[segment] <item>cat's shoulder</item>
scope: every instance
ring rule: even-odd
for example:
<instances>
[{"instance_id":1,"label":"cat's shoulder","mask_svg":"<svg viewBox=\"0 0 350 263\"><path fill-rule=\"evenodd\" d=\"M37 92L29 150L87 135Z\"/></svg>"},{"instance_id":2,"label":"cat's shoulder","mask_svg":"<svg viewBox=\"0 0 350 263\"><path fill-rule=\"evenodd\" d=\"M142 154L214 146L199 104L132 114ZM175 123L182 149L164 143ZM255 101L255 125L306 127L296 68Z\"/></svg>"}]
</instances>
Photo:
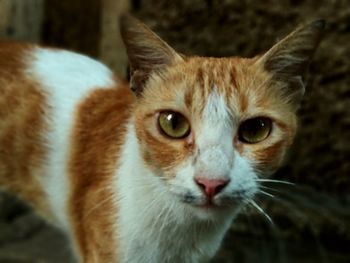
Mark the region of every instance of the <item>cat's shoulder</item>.
<instances>
[{"instance_id":1,"label":"cat's shoulder","mask_svg":"<svg viewBox=\"0 0 350 263\"><path fill-rule=\"evenodd\" d=\"M68 81L73 85L80 84L77 86L109 86L113 85L113 74L109 68L100 62L87 56L70 51L58 49L37 47L31 51L30 57L27 57L28 69L31 70L40 77L51 82L60 82L64 80Z\"/></svg>"},{"instance_id":2,"label":"cat's shoulder","mask_svg":"<svg viewBox=\"0 0 350 263\"><path fill-rule=\"evenodd\" d=\"M86 55L80 54L75 52L62 49L41 46L34 44L6 41L0 41L0 72L12 74L17 76L22 75L34 77L38 81L51 86L65 86L74 90L79 89L85 89L93 87L107 87L114 86L116 78L111 70L102 63L97 60ZM0 74L0 78L7 75L2 76Z\"/></svg>"}]
</instances>

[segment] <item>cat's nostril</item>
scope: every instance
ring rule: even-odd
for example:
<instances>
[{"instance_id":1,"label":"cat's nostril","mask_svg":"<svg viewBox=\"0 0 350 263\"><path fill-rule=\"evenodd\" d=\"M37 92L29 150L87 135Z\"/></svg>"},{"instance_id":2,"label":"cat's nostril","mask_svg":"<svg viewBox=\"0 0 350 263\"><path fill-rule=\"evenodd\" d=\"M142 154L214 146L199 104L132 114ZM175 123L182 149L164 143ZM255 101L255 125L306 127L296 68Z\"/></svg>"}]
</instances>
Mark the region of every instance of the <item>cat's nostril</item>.
<instances>
[{"instance_id":1,"label":"cat's nostril","mask_svg":"<svg viewBox=\"0 0 350 263\"><path fill-rule=\"evenodd\" d=\"M228 184L230 180L228 179L210 179L199 177L194 179L197 185L201 188L209 199L210 199L216 195Z\"/></svg>"}]
</instances>

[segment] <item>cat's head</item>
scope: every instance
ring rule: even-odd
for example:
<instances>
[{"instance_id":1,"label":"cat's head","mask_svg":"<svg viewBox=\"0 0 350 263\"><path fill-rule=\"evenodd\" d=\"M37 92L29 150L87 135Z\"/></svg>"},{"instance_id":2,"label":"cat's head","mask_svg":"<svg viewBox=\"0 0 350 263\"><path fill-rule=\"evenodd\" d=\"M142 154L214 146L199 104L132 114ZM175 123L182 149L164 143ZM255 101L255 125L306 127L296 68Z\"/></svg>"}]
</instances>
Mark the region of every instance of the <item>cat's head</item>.
<instances>
[{"instance_id":1,"label":"cat's head","mask_svg":"<svg viewBox=\"0 0 350 263\"><path fill-rule=\"evenodd\" d=\"M129 58L131 77L130 85L137 97L134 116L136 132L144 162L164 183L168 189L179 201L199 209L204 208L227 207L252 198L259 188L258 178L276 170L280 165L287 148L291 144L296 131L296 111L304 91L303 76L312 55L319 42L324 25L323 21L317 21L297 29L262 55L251 58L230 57L220 58L185 56L179 54L142 23L131 17L127 16L122 19L121 30Z\"/></svg>"}]
</instances>

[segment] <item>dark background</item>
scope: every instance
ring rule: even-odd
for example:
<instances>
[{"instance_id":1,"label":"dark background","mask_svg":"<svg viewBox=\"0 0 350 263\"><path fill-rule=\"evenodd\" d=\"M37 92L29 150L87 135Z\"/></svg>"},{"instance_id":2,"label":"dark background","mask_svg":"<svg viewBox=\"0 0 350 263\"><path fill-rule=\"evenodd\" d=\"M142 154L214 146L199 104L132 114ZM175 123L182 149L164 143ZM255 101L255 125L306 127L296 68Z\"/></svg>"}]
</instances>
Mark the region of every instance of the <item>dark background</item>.
<instances>
[{"instance_id":1,"label":"dark background","mask_svg":"<svg viewBox=\"0 0 350 263\"><path fill-rule=\"evenodd\" d=\"M272 178L293 182L297 185L268 184L272 189L268 190L275 198L260 196L258 202L274 221L272 225L259 211L249 208L237 219L214 262L237 262L241 263L314 262L331 263L350 262L350 165L349 161L350 143L350 0L323 1L319 0L267 0L263 1L245 0L179 0L175 1L137 0L130 1L64 0L32 0L37 8L21 6L26 0L12 0L19 6L7 12L16 12L3 24L2 37L36 41L44 44L67 48L101 59L125 77L126 68L124 50L120 47L117 26L119 13L129 7L130 12L147 24L172 46L182 53L210 56L251 56L264 51L301 23L320 18L327 19L327 30L323 41L312 62L307 80L307 91L299 112L300 120L299 133L283 167ZM67 262L66 242L59 232L37 218L33 212L11 197L3 194L0 198L0 262ZM18 23L14 26L13 17L24 18L27 12L18 13L20 8L30 8L38 18L34 23L37 29L31 36L19 33L28 23Z\"/></svg>"}]
</instances>

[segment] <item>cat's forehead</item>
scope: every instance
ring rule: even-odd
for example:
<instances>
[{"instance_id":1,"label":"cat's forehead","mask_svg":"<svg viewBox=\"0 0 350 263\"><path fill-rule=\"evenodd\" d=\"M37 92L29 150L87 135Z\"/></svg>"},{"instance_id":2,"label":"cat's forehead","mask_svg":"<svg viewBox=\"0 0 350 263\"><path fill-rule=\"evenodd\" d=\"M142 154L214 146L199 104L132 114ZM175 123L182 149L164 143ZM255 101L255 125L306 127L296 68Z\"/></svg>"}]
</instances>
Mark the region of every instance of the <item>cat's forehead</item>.
<instances>
[{"instance_id":1,"label":"cat's forehead","mask_svg":"<svg viewBox=\"0 0 350 263\"><path fill-rule=\"evenodd\" d=\"M192 111L192 113L203 113L204 109L206 105L222 104L224 103L228 106L227 110L231 111L238 111L245 108L247 103L247 95L252 96L257 96L260 94L248 94L249 90L254 86L253 82L259 77L257 72L252 66L252 60L239 58L214 58L193 57L187 58L185 62L170 68L162 77L162 83L154 83L154 87L162 90L162 100L167 101L176 101Z\"/></svg>"},{"instance_id":2,"label":"cat's forehead","mask_svg":"<svg viewBox=\"0 0 350 263\"><path fill-rule=\"evenodd\" d=\"M216 108L221 109L225 108L227 112L231 117L243 118L275 108L281 101L277 99L280 96L274 90L269 88L266 82L269 78L264 70L258 67L254 63L255 59L233 58L221 58L189 57L182 63L169 67L166 71L154 76L150 81L145 89L146 104L154 110L165 109L176 110L190 115L189 117L197 116L198 117L203 116L205 108Z\"/></svg>"},{"instance_id":3,"label":"cat's forehead","mask_svg":"<svg viewBox=\"0 0 350 263\"><path fill-rule=\"evenodd\" d=\"M237 86L237 78L239 78L236 71L237 63L232 59L222 58L224 59L214 58L192 58L183 65L183 73L190 72L184 81L185 83L183 93L186 106L207 115L208 111L204 111L206 105L208 109L213 109L217 107L222 109L224 104L228 104L232 95L236 94Z\"/></svg>"},{"instance_id":4,"label":"cat's forehead","mask_svg":"<svg viewBox=\"0 0 350 263\"><path fill-rule=\"evenodd\" d=\"M232 93L233 89L237 88L237 84L236 82L239 77L237 74L237 69L247 66L242 59L236 58L215 58L195 57L191 57L185 62L181 65L178 66L178 69L174 69L176 75L176 70L187 75L185 80L189 85L186 87L189 89L194 86L199 86L205 98L207 98L213 89L222 94Z\"/></svg>"}]
</instances>

